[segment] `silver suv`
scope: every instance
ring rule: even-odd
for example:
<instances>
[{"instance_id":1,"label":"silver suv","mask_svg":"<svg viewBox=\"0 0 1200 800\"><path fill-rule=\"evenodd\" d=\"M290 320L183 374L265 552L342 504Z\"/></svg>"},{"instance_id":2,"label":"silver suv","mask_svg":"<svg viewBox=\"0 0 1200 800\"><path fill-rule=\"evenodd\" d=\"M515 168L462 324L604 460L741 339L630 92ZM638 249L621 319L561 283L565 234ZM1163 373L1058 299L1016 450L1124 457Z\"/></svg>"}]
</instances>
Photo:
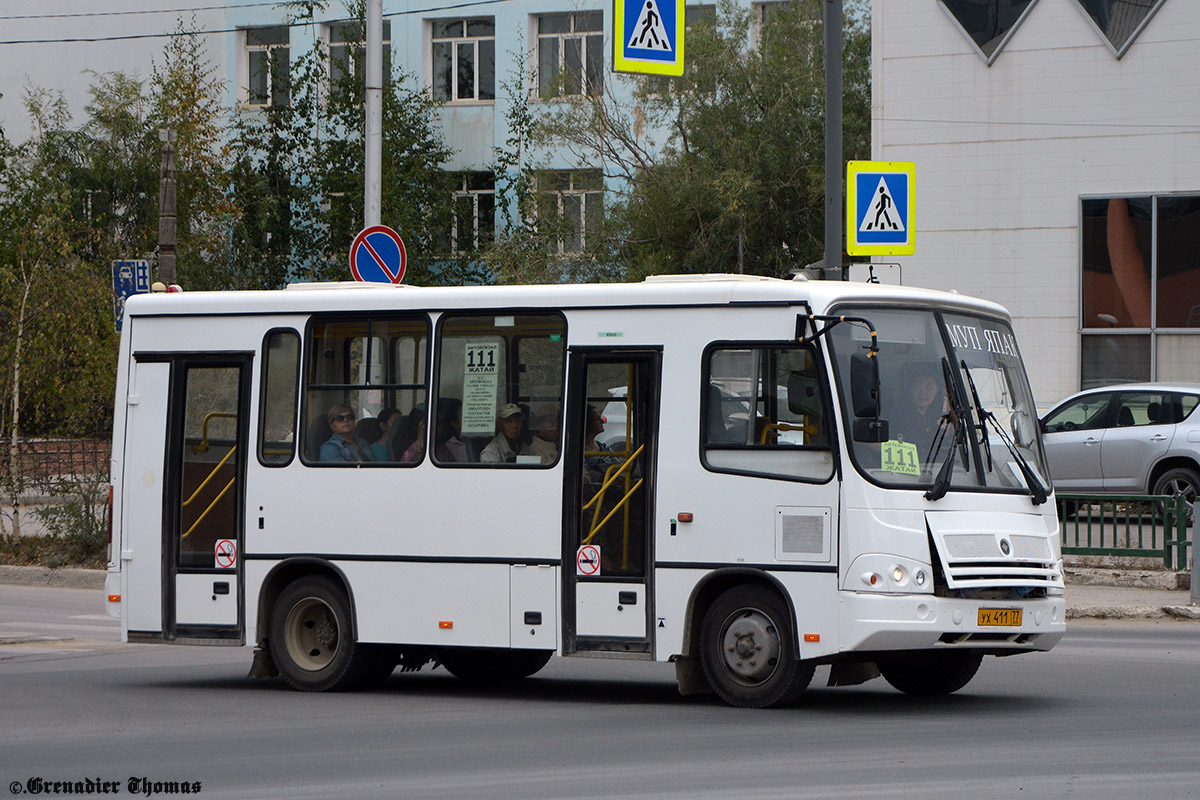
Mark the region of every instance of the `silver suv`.
<instances>
[{"instance_id":1,"label":"silver suv","mask_svg":"<svg viewBox=\"0 0 1200 800\"><path fill-rule=\"evenodd\" d=\"M1145 383L1094 388L1068 397L1041 419L1042 431L1053 483L1059 492L1127 494L1183 495L1189 503L1194 502L1200 482L1200 413L1193 413L1200 402L1200 384Z\"/></svg>"}]
</instances>

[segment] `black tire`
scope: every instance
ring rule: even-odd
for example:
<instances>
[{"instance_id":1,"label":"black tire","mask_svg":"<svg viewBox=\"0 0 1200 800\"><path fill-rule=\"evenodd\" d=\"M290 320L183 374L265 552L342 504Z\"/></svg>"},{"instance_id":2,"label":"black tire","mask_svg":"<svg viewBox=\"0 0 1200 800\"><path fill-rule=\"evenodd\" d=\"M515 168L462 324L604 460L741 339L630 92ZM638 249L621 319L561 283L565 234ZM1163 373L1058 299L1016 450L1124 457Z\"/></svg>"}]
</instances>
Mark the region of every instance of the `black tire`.
<instances>
[{"instance_id":1,"label":"black tire","mask_svg":"<svg viewBox=\"0 0 1200 800\"><path fill-rule=\"evenodd\" d=\"M942 652L925 652L910 653L890 660L880 660L878 665L885 680L895 688L909 694L928 696L950 694L964 687L978 671L983 654L966 651Z\"/></svg>"},{"instance_id":2,"label":"black tire","mask_svg":"<svg viewBox=\"0 0 1200 800\"><path fill-rule=\"evenodd\" d=\"M730 705L747 708L761 708L783 706L795 701L811 681L815 665L798 659L794 630L788 608L778 593L763 587L750 585L732 588L720 595L708 610L703 620L700 641L702 667L709 684L717 695Z\"/></svg>"},{"instance_id":3,"label":"black tire","mask_svg":"<svg viewBox=\"0 0 1200 800\"><path fill-rule=\"evenodd\" d=\"M452 674L462 680L479 685L492 685L528 677L539 671L549 660L554 651L497 649L491 648L449 648L438 652L438 661Z\"/></svg>"},{"instance_id":4,"label":"black tire","mask_svg":"<svg viewBox=\"0 0 1200 800\"><path fill-rule=\"evenodd\" d=\"M343 586L326 576L308 576L295 581L284 589L274 607L270 618L269 643L274 662L285 681L295 689L312 692L345 690L355 688L376 664L374 649L358 644L353 638L349 600Z\"/></svg>"},{"instance_id":5,"label":"black tire","mask_svg":"<svg viewBox=\"0 0 1200 800\"><path fill-rule=\"evenodd\" d=\"M1192 515L1191 505L1197 500L1197 492L1200 487L1200 475L1195 470L1180 467L1167 470L1156 480L1153 490L1153 495L1183 496L1188 504L1187 519L1191 521Z\"/></svg>"}]
</instances>

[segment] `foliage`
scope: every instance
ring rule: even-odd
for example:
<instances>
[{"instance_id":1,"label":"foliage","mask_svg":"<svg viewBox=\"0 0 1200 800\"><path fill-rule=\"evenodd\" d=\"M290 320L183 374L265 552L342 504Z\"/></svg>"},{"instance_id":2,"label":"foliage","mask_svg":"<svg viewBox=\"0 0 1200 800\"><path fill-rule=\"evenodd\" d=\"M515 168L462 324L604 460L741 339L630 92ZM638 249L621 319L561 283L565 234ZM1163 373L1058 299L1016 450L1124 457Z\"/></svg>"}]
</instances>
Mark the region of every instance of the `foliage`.
<instances>
[{"instance_id":1,"label":"foliage","mask_svg":"<svg viewBox=\"0 0 1200 800\"><path fill-rule=\"evenodd\" d=\"M256 271L281 283L285 277L301 280L348 280L347 250L355 233L363 227L365 90L361 77L348 74L331 83L327 52L320 45L292 59L288 76L290 103L239 116L234 125L235 188L245 210L240 229L241 256L247 263L261 265ZM405 281L419 284L445 280L439 273L444 265L428 256L450 225L452 209L452 177L440 168L451 156L436 125L436 105L422 93L404 88L405 76L394 70L384 76L382 107L383 124L381 218L404 238L410 256ZM301 22L312 22L317 3L298 3L293 7Z\"/></svg>"},{"instance_id":2,"label":"foliage","mask_svg":"<svg viewBox=\"0 0 1200 800\"><path fill-rule=\"evenodd\" d=\"M616 75L611 80L633 86L634 108L621 107L613 99L619 92L562 104L539 119L536 136L543 144L568 146L582 163L603 163L614 196L605 206L606 249L622 261L626 279L659 272L745 272L779 276L822 257L824 208L824 100L822 4L819 0L800 0L774 6L753 42L750 11L724 0L714 21L701 21L688 29L688 69L677 80ZM869 31L865 17L852 7L844 37L844 156L850 159L869 154Z\"/></svg>"}]
</instances>

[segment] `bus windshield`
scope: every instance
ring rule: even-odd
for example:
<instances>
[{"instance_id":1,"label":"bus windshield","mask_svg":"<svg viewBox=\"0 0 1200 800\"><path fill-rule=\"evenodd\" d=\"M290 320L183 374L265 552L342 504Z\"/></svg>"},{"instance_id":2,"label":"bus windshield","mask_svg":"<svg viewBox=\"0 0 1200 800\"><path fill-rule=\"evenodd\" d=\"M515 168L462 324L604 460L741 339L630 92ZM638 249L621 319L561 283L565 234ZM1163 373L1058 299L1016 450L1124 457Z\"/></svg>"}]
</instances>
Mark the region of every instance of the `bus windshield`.
<instances>
[{"instance_id":1,"label":"bus windshield","mask_svg":"<svg viewBox=\"0 0 1200 800\"><path fill-rule=\"evenodd\" d=\"M953 489L982 489L1027 492L1041 503L1050 484L1037 431L1035 407L1010 325L990 317L912 309L844 308L837 313L868 319L877 331L879 391L879 418L887 422L886 434L874 437L882 441L850 441L850 452L858 470L877 485L928 489L932 500ZM829 335L846 420L855 420L850 360L869 349L871 337L865 324L851 323L834 326Z\"/></svg>"}]
</instances>

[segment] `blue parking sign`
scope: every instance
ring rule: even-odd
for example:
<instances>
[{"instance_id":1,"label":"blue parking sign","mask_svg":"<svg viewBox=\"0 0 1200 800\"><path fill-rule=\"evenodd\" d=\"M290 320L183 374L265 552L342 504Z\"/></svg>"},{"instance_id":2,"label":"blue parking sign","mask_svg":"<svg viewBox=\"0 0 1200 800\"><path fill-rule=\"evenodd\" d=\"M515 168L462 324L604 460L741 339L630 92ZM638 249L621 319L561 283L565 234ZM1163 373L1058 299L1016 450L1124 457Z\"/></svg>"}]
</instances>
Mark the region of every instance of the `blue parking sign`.
<instances>
[{"instance_id":1,"label":"blue parking sign","mask_svg":"<svg viewBox=\"0 0 1200 800\"><path fill-rule=\"evenodd\" d=\"M116 331L121 331L125 301L135 294L149 293L150 289L150 281L149 262L145 260L119 260L112 262L112 270L115 322Z\"/></svg>"}]
</instances>

